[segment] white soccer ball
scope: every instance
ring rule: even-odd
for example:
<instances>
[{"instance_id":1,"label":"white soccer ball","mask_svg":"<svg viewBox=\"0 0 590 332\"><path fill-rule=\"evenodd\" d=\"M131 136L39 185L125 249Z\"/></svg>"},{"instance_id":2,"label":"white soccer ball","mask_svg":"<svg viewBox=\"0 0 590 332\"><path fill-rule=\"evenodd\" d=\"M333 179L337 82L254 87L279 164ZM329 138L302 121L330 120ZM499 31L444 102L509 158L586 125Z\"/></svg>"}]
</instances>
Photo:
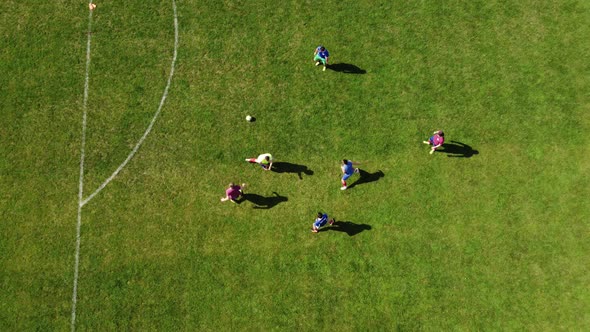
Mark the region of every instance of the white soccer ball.
<instances>
[{"instance_id":1,"label":"white soccer ball","mask_svg":"<svg viewBox=\"0 0 590 332\"><path fill-rule=\"evenodd\" d=\"M250 122L252 120L252 116L248 115L246 117L246 121Z\"/></svg>"}]
</instances>

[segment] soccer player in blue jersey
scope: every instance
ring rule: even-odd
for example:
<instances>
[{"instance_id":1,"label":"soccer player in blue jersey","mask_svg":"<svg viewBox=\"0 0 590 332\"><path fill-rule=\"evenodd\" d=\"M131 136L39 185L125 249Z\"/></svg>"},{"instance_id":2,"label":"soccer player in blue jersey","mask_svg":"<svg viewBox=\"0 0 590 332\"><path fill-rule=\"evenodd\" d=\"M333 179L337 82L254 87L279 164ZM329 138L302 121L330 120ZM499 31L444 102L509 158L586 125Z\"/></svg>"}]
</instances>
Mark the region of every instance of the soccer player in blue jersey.
<instances>
[{"instance_id":1,"label":"soccer player in blue jersey","mask_svg":"<svg viewBox=\"0 0 590 332\"><path fill-rule=\"evenodd\" d=\"M328 222L331 226L334 222L334 219L328 219L328 215L326 213L318 212L317 216L312 226L312 231L313 233L317 233L321 227L325 226Z\"/></svg>"},{"instance_id":2,"label":"soccer player in blue jersey","mask_svg":"<svg viewBox=\"0 0 590 332\"><path fill-rule=\"evenodd\" d=\"M329 54L328 50L323 46L320 45L315 49L314 56L315 65L319 67L320 63L324 65L323 71L325 71L328 64Z\"/></svg>"},{"instance_id":3,"label":"soccer player in blue jersey","mask_svg":"<svg viewBox=\"0 0 590 332\"><path fill-rule=\"evenodd\" d=\"M359 173L359 169L358 168L354 168L354 164L355 165L359 164L346 159L343 159L342 162L341 168L343 175L341 181L342 185L341 190L346 190L347 188L347 184L346 180L355 173Z\"/></svg>"}]
</instances>

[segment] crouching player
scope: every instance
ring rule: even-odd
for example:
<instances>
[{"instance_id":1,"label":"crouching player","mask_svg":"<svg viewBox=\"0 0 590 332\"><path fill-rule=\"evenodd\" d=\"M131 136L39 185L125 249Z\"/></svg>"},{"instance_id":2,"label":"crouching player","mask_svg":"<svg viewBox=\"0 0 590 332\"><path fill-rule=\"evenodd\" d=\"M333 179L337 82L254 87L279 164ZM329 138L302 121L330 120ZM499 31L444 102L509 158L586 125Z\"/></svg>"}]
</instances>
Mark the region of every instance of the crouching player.
<instances>
[{"instance_id":1,"label":"crouching player","mask_svg":"<svg viewBox=\"0 0 590 332\"><path fill-rule=\"evenodd\" d=\"M329 56L330 56L328 51L324 46L320 45L315 49L314 54L314 61L316 66L319 66L321 63L323 66L323 71L325 71L328 65Z\"/></svg>"}]
</instances>

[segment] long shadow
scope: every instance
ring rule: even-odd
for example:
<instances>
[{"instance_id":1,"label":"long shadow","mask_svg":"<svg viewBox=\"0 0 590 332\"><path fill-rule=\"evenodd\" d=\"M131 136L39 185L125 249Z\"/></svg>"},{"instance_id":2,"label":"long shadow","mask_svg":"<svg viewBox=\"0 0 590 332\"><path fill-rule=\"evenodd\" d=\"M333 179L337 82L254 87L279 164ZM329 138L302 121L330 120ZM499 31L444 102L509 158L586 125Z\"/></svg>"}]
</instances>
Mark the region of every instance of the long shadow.
<instances>
[{"instance_id":1,"label":"long shadow","mask_svg":"<svg viewBox=\"0 0 590 332\"><path fill-rule=\"evenodd\" d=\"M380 170L374 173L370 173L361 169L359 169L359 175L360 175L359 179L347 187L349 188L349 189L361 184L373 182L378 180L383 177L384 177L384 173Z\"/></svg>"},{"instance_id":2,"label":"long shadow","mask_svg":"<svg viewBox=\"0 0 590 332\"><path fill-rule=\"evenodd\" d=\"M284 196L280 196L277 192L273 192L273 196L266 197L261 195L251 193L247 193L243 194L241 199L236 203L240 204L245 201L249 201L255 205L253 208L256 209L269 209L273 207L282 202L288 201L288 198Z\"/></svg>"},{"instance_id":3,"label":"long shadow","mask_svg":"<svg viewBox=\"0 0 590 332\"><path fill-rule=\"evenodd\" d=\"M367 70L364 70L355 65L346 63L334 63L336 64L331 64L327 65L327 69L329 69L338 72L350 74L365 74Z\"/></svg>"},{"instance_id":4,"label":"long shadow","mask_svg":"<svg viewBox=\"0 0 590 332\"><path fill-rule=\"evenodd\" d=\"M278 173L293 173L298 174L299 178L302 179L302 174L311 175L315 174L312 170L308 169L308 167L304 165L300 165L286 162L274 162L272 166L271 171Z\"/></svg>"},{"instance_id":5,"label":"long shadow","mask_svg":"<svg viewBox=\"0 0 590 332\"><path fill-rule=\"evenodd\" d=\"M469 158L475 155L479 154L479 152L468 145L457 141L451 141L451 143L443 143L442 149L438 149L437 152L448 153L447 157L452 157Z\"/></svg>"},{"instance_id":6,"label":"long shadow","mask_svg":"<svg viewBox=\"0 0 590 332\"><path fill-rule=\"evenodd\" d=\"M353 236L358 234L366 230L371 230L372 228L369 224L357 224L350 221L335 221L332 226L320 229L319 232L326 231L334 231L343 232L349 235L349 236Z\"/></svg>"}]
</instances>

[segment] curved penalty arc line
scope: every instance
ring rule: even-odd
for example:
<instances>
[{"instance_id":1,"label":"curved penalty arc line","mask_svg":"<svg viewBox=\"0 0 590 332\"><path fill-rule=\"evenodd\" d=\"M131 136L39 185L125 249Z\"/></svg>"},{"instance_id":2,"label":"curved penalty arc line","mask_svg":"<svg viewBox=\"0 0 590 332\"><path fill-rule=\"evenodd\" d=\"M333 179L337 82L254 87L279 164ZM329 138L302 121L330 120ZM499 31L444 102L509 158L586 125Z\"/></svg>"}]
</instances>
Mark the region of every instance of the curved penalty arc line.
<instances>
[{"instance_id":1,"label":"curved penalty arc line","mask_svg":"<svg viewBox=\"0 0 590 332\"><path fill-rule=\"evenodd\" d=\"M174 17L174 47L173 56L170 69L170 73L168 77L166 86L163 93L159 106L146 130L127 157L109 177L91 194L80 203L82 207L91 200L111 182L135 155L146 138L150 133L160 113L167 98L172 79L174 74L179 42L179 34L176 1L172 0Z\"/></svg>"}]
</instances>

